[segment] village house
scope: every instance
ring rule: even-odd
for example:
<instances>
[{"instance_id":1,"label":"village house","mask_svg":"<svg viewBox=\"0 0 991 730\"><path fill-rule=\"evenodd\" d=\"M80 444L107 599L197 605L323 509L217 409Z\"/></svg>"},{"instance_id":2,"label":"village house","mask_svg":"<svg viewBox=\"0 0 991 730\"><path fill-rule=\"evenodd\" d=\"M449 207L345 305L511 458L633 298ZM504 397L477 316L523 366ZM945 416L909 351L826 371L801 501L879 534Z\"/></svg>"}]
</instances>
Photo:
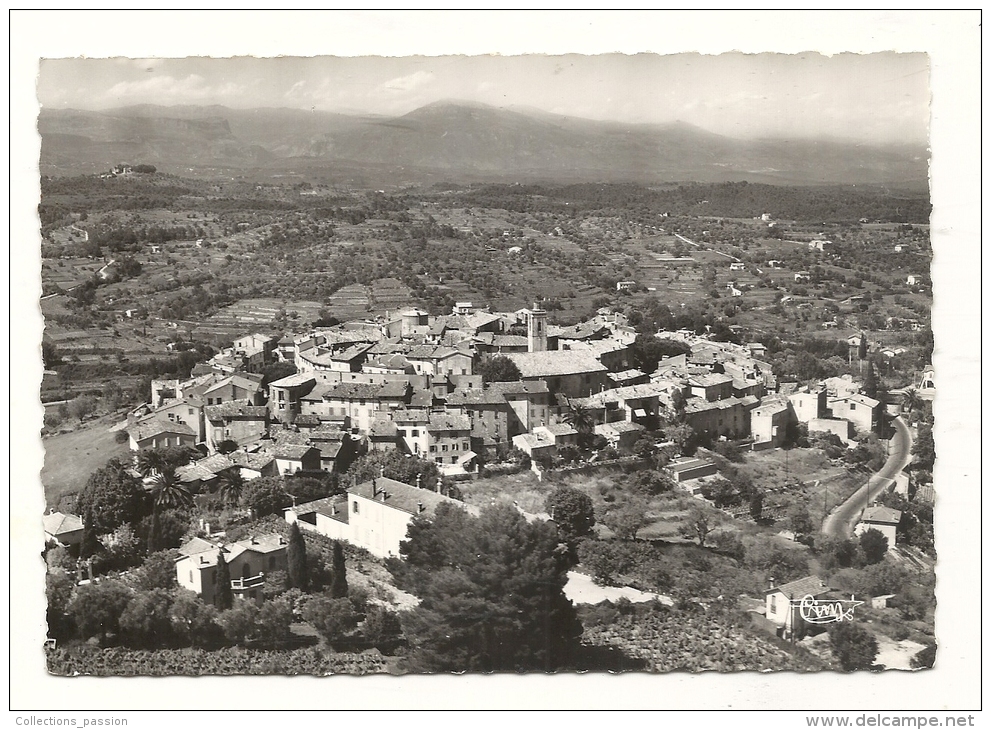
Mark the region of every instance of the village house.
<instances>
[{"instance_id":1,"label":"village house","mask_svg":"<svg viewBox=\"0 0 991 730\"><path fill-rule=\"evenodd\" d=\"M621 451L631 451L633 446L646 431L645 427L639 424L626 421L611 422L594 426L594 433L605 438L609 446Z\"/></svg>"},{"instance_id":2,"label":"village house","mask_svg":"<svg viewBox=\"0 0 991 730\"><path fill-rule=\"evenodd\" d=\"M765 592L765 617L780 638L788 639L801 638L806 634L809 625L800 617L799 604L804 597L821 598L830 593L830 588L817 576L809 576L778 586L774 586L774 578L770 579L771 584Z\"/></svg>"},{"instance_id":3,"label":"village house","mask_svg":"<svg viewBox=\"0 0 991 730\"><path fill-rule=\"evenodd\" d=\"M901 520L902 513L897 510L883 506L874 505L865 508L860 519L856 525L854 531L857 536L871 529L877 530L888 540L888 550L896 545L897 528Z\"/></svg>"},{"instance_id":4,"label":"village house","mask_svg":"<svg viewBox=\"0 0 991 730\"><path fill-rule=\"evenodd\" d=\"M825 387L805 387L787 396L798 422L805 423L824 417L827 411L827 396Z\"/></svg>"},{"instance_id":5,"label":"village house","mask_svg":"<svg viewBox=\"0 0 991 730\"><path fill-rule=\"evenodd\" d=\"M431 413L426 424L426 458L435 462L444 474L465 473L467 467L476 455L470 448L471 422L467 416L454 413Z\"/></svg>"},{"instance_id":6,"label":"village house","mask_svg":"<svg viewBox=\"0 0 991 730\"><path fill-rule=\"evenodd\" d=\"M195 443L202 443L206 438L206 427L202 400L194 395L188 394L180 399L172 400L151 411L146 404L129 414L127 429L136 428L138 423L148 420L157 419L187 426L195 433Z\"/></svg>"},{"instance_id":7,"label":"village house","mask_svg":"<svg viewBox=\"0 0 991 730\"><path fill-rule=\"evenodd\" d=\"M269 411L267 406L250 404L246 399L241 401L230 401L217 405L207 405L204 410L208 425L206 443L211 452L216 451L219 444L224 441L233 441L239 445L257 441L269 430Z\"/></svg>"},{"instance_id":8,"label":"village house","mask_svg":"<svg viewBox=\"0 0 991 730\"><path fill-rule=\"evenodd\" d=\"M226 377L202 389L196 388L205 405L216 405L233 401L247 401L252 405L259 406L265 403L265 392L261 385L261 376L254 377L246 373L237 373Z\"/></svg>"},{"instance_id":9,"label":"village house","mask_svg":"<svg viewBox=\"0 0 991 730\"><path fill-rule=\"evenodd\" d=\"M81 518L75 515L54 511L43 516L43 524L46 544L52 544L67 547L80 544L82 540L84 526Z\"/></svg>"},{"instance_id":10,"label":"village house","mask_svg":"<svg viewBox=\"0 0 991 730\"><path fill-rule=\"evenodd\" d=\"M283 441L267 448L267 452L272 456L275 462L277 473L283 475L295 474L301 472L315 472L321 470L321 457L318 449L308 444L289 443Z\"/></svg>"},{"instance_id":11,"label":"village house","mask_svg":"<svg viewBox=\"0 0 991 730\"><path fill-rule=\"evenodd\" d=\"M198 441L196 432L188 425L163 418L157 415L153 415L128 425L129 444L131 450L136 452L145 449L154 449L185 446L194 447Z\"/></svg>"},{"instance_id":12,"label":"village house","mask_svg":"<svg viewBox=\"0 0 991 730\"><path fill-rule=\"evenodd\" d=\"M513 446L526 454L531 460L540 464L549 464L551 460L557 453L557 447L553 437L546 432L536 432L515 435L512 439Z\"/></svg>"},{"instance_id":13,"label":"village house","mask_svg":"<svg viewBox=\"0 0 991 730\"><path fill-rule=\"evenodd\" d=\"M686 401L684 413L686 423L699 433L708 432L710 436L717 438L723 436L733 439L743 438L750 434L750 411L759 403L758 399L752 396L741 398L732 397L710 402L700 398L691 398Z\"/></svg>"},{"instance_id":14,"label":"village house","mask_svg":"<svg viewBox=\"0 0 991 730\"><path fill-rule=\"evenodd\" d=\"M294 506L285 511L285 521L333 539L342 540L363 549L380 558L400 557L400 543L406 539L409 524L417 515L432 516L440 505L445 503L464 510L465 504L433 491L417 487L384 477L379 477L348 488L346 497L332 497Z\"/></svg>"},{"instance_id":15,"label":"village house","mask_svg":"<svg viewBox=\"0 0 991 730\"><path fill-rule=\"evenodd\" d=\"M311 392L300 398L300 406L303 414L316 415L323 420L344 419L353 433L367 433L373 421L387 417L411 403L413 390L409 382L404 379L379 383L345 381L321 382Z\"/></svg>"},{"instance_id":16,"label":"village house","mask_svg":"<svg viewBox=\"0 0 991 730\"><path fill-rule=\"evenodd\" d=\"M533 434L548 438L554 443L555 447L560 448L566 446L578 446L579 432L574 428L566 423L556 423L545 426L539 426L533 429Z\"/></svg>"},{"instance_id":17,"label":"village house","mask_svg":"<svg viewBox=\"0 0 991 730\"><path fill-rule=\"evenodd\" d=\"M851 421L860 432L867 433L877 432L880 425L881 411L880 401L859 393L833 399L827 402L833 418L841 418Z\"/></svg>"},{"instance_id":18,"label":"village house","mask_svg":"<svg viewBox=\"0 0 991 730\"><path fill-rule=\"evenodd\" d=\"M297 373L269 383L269 397L268 404L272 420L283 423L291 423L295 417L301 412L301 398L311 392L316 384L316 380L312 373Z\"/></svg>"},{"instance_id":19,"label":"village house","mask_svg":"<svg viewBox=\"0 0 991 730\"><path fill-rule=\"evenodd\" d=\"M247 481L252 479L261 477L278 476L279 472L275 459L271 454L262 452L254 452L236 451L226 456L232 463L239 468L242 478Z\"/></svg>"},{"instance_id":20,"label":"village house","mask_svg":"<svg viewBox=\"0 0 991 730\"><path fill-rule=\"evenodd\" d=\"M277 534L266 534L227 544L218 541L197 537L179 547L180 556L175 563L177 581L180 587L194 591L208 604L214 604L217 593L217 565L220 553L223 552L231 580L231 587L235 599L262 601L266 574L286 570L286 539Z\"/></svg>"},{"instance_id":21,"label":"village house","mask_svg":"<svg viewBox=\"0 0 991 730\"><path fill-rule=\"evenodd\" d=\"M579 351L552 350L522 353L510 353L504 356L513 362L520 371L522 380L527 381L544 380L550 393L561 393L569 397L586 397L603 389L607 384L607 368L590 353Z\"/></svg>"},{"instance_id":22,"label":"village house","mask_svg":"<svg viewBox=\"0 0 991 730\"><path fill-rule=\"evenodd\" d=\"M788 424L792 421L792 417L789 400L776 399L764 401L750 412L750 428L755 450L759 446L764 446L772 448L779 447L786 441Z\"/></svg>"},{"instance_id":23,"label":"village house","mask_svg":"<svg viewBox=\"0 0 991 730\"><path fill-rule=\"evenodd\" d=\"M550 420L550 396L547 385L543 380L528 381L494 382L482 388L468 388L456 390L447 397L447 409L470 417L472 438L481 440L483 449L489 450L497 448L499 444L507 443L516 435L527 432L540 425L546 425Z\"/></svg>"},{"instance_id":24,"label":"village house","mask_svg":"<svg viewBox=\"0 0 991 730\"><path fill-rule=\"evenodd\" d=\"M733 397L733 377L723 373L710 373L708 374L691 376L688 380L691 395L711 402Z\"/></svg>"}]
</instances>

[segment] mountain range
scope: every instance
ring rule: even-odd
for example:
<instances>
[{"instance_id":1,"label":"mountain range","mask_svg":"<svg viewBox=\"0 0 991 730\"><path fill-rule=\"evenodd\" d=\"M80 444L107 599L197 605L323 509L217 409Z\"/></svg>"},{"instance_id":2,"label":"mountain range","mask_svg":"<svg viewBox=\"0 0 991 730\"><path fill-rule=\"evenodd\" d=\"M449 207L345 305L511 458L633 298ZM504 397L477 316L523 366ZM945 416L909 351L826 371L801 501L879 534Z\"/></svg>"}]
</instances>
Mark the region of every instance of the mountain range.
<instances>
[{"instance_id":1,"label":"mountain range","mask_svg":"<svg viewBox=\"0 0 991 730\"><path fill-rule=\"evenodd\" d=\"M164 171L184 174L219 170L268 175L300 174L333 176L338 173L376 184L440 181L676 182L717 182L733 180L798 185L843 184L927 185L929 156L926 148L907 146L872 146L843 140L781 139L740 139L714 134L687 124L632 124L565 117L531 109L503 109L472 103L446 101L434 103L397 117L349 115L287 108L236 109L220 106L133 106L101 111L43 109L39 117L42 174L59 175L100 172L119 162L152 164Z\"/></svg>"}]
</instances>

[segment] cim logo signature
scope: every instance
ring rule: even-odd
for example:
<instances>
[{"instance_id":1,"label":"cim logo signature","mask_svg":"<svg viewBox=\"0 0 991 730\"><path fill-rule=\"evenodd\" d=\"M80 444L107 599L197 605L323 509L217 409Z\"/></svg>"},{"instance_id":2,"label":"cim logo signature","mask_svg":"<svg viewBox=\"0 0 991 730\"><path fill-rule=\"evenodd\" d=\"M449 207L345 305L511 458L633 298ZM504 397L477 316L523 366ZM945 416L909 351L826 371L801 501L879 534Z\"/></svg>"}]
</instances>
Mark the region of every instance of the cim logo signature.
<instances>
[{"instance_id":1,"label":"cim logo signature","mask_svg":"<svg viewBox=\"0 0 991 730\"><path fill-rule=\"evenodd\" d=\"M853 613L856 606L862 605L864 601L833 599L817 600L813 595L807 595L797 602L801 618L811 624L826 624L836 622L853 620Z\"/></svg>"}]
</instances>

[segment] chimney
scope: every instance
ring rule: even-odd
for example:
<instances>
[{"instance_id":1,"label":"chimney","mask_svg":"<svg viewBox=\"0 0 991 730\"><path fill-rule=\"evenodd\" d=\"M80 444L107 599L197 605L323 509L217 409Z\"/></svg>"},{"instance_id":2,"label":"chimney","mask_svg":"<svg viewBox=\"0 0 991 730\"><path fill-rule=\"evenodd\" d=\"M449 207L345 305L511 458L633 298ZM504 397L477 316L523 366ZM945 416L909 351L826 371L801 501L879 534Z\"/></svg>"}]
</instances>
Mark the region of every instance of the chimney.
<instances>
[{"instance_id":1,"label":"chimney","mask_svg":"<svg viewBox=\"0 0 991 730\"><path fill-rule=\"evenodd\" d=\"M279 544L281 545L285 545L286 543L286 541L284 537L280 535L279 540Z\"/></svg>"},{"instance_id":2,"label":"chimney","mask_svg":"<svg viewBox=\"0 0 991 730\"><path fill-rule=\"evenodd\" d=\"M257 545L258 543L257 537L253 536L251 538L251 544L253 545Z\"/></svg>"},{"instance_id":3,"label":"chimney","mask_svg":"<svg viewBox=\"0 0 991 730\"><path fill-rule=\"evenodd\" d=\"M374 477L371 481L372 492L372 496L373 498L378 495L377 494L377 481Z\"/></svg>"},{"instance_id":4,"label":"chimney","mask_svg":"<svg viewBox=\"0 0 991 730\"><path fill-rule=\"evenodd\" d=\"M209 522L205 522L204 529L206 535L209 536L212 534L211 531L211 525Z\"/></svg>"},{"instance_id":5,"label":"chimney","mask_svg":"<svg viewBox=\"0 0 991 730\"><path fill-rule=\"evenodd\" d=\"M206 561L205 557L202 554L200 557L200 564L204 564Z\"/></svg>"},{"instance_id":6,"label":"chimney","mask_svg":"<svg viewBox=\"0 0 991 730\"><path fill-rule=\"evenodd\" d=\"M416 477L416 487L418 488L422 488L422 474L418 473Z\"/></svg>"},{"instance_id":7,"label":"chimney","mask_svg":"<svg viewBox=\"0 0 991 730\"><path fill-rule=\"evenodd\" d=\"M380 494L381 494L383 504L386 500L388 496L387 492L383 489Z\"/></svg>"},{"instance_id":8,"label":"chimney","mask_svg":"<svg viewBox=\"0 0 991 730\"><path fill-rule=\"evenodd\" d=\"M424 506L422 502L417 502L418 512L418 513L422 513L424 510Z\"/></svg>"},{"instance_id":9,"label":"chimney","mask_svg":"<svg viewBox=\"0 0 991 730\"><path fill-rule=\"evenodd\" d=\"M384 479L384 474L385 468L384 466L380 466L380 477L383 477Z\"/></svg>"},{"instance_id":10,"label":"chimney","mask_svg":"<svg viewBox=\"0 0 991 730\"><path fill-rule=\"evenodd\" d=\"M442 479L438 478L436 486L436 492L439 494L443 493L442 492Z\"/></svg>"},{"instance_id":11,"label":"chimney","mask_svg":"<svg viewBox=\"0 0 991 730\"><path fill-rule=\"evenodd\" d=\"M332 503L331 505L332 515L336 515L337 514L337 510L336 503Z\"/></svg>"},{"instance_id":12,"label":"chimney","mask_svg":"<svg viewBox=\"0 0 991 730\"><path fill-rule=\"evenodd\" d=\"M768 580L769 585L769 589L774 589L775 587L775 578L771 575Z\"/></svg>"}]
</instances>

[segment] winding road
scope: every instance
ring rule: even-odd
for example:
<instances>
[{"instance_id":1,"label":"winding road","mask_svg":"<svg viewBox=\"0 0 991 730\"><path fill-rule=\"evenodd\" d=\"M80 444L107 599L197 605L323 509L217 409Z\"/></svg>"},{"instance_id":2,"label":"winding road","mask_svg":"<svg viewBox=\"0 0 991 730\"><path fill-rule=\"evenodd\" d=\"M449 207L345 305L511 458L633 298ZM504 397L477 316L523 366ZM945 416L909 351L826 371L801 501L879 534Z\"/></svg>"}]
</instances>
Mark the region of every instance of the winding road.
<instances>
[{"instance_id":1,"label":"winding road","mask_svg":"<svg viewBox=\"0 0 991 730\"><path fill-rule=\"evenodd\" d=\"M823 523L822 532L833 537L851 537L856 523L863 509L885 489L891 485L894 478L911 460L912 439L908 427L900 417L894 419L895 433L890 442L888 459L880 470L869 478L867 483L859 489L848 499L833 510Z\"/></svg>"}]
</instances>

